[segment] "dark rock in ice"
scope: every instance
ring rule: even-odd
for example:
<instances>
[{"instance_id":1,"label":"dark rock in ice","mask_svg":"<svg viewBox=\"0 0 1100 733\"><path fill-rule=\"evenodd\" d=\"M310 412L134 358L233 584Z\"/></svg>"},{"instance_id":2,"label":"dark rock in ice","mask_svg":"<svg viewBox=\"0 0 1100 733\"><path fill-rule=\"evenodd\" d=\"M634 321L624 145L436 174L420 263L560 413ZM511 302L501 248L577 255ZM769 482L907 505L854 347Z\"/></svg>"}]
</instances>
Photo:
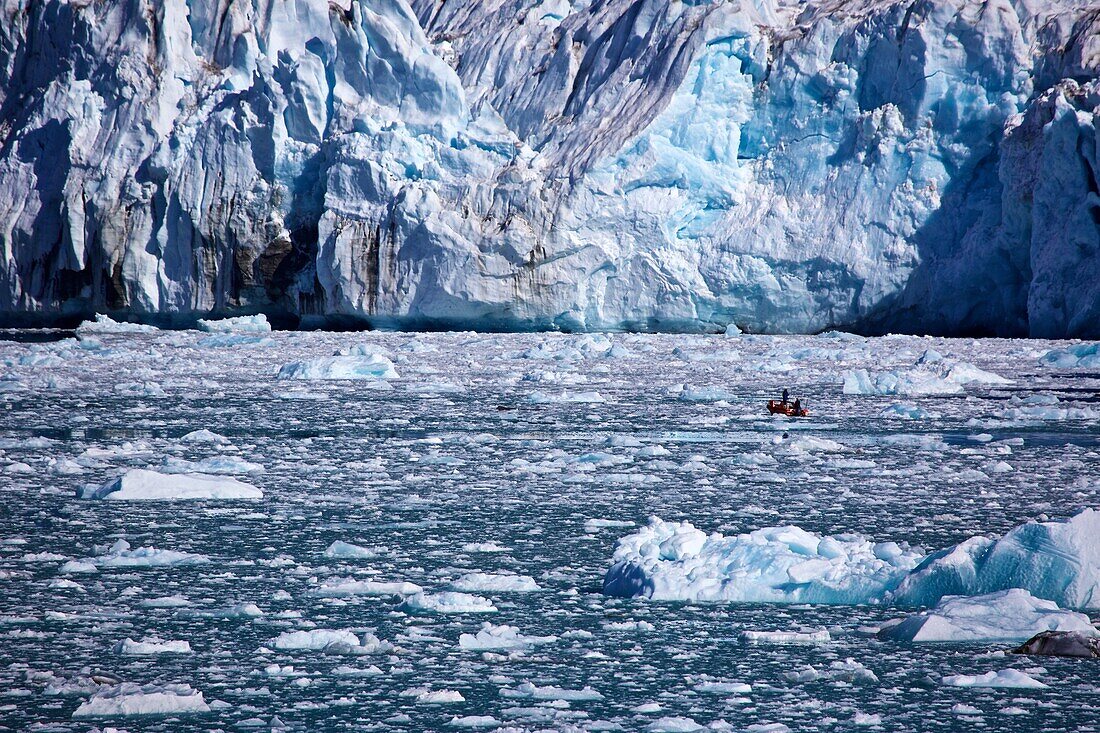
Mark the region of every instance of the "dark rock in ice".
<instances>
[{"instance_id":1,"label":"dark rock in ice","mask_svg":"<svg viewBox=\"0 0 1100 733\"><path fill-rule=\"evenodd\" d=\"M1087 633L1076 631L1045 631L1036 635L1020 646L1011 650L1015 654L1086 658L1100 658L1100 634L1091 635Z\"/></svg>"}]
</instances>

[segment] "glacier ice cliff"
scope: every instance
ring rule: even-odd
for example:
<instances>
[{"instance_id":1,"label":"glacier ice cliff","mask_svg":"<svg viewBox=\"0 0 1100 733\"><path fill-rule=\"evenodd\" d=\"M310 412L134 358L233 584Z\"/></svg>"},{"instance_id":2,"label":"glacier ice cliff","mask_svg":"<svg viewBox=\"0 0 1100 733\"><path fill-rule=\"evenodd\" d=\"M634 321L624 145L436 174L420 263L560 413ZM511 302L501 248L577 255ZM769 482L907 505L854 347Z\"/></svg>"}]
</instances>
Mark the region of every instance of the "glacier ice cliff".
<instances>
[{"instance_id":1,"label":"glacier ice cliff","mask_svg":"<svg viewBox=\"0 0 1100 733\"><path fill-rule=\"evenodd\" d=\"M264 312L274 319L400 327L722 330L809 332L825 329L1100 337L1100 2L1061 0L316 0L0 0L0 321L41 323L99 312L183 324L202 316Z\"/></svg>"}]
</instances>

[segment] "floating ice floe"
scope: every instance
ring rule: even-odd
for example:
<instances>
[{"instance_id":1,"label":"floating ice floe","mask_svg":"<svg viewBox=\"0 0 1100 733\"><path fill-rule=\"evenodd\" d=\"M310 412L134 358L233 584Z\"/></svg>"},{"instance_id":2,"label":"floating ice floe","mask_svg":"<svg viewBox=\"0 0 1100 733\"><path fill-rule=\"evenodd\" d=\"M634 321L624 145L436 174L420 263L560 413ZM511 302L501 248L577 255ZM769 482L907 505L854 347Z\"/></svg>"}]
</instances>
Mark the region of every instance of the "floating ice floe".
<instances>
[{"instance_id":1,"label":"floating ice floe","mask_svg":"<svg viewBox=\"0 0 1100 733\"><path fill-rule=\"evenodd\" d=\"M338 540L330 544L324 552L325 557L341 559L371 559L375 558L380 554L378 550L357 545Z\"/></svg>"},{"instance_id":2,"label":"floating ice floe","mask_svg":"<svg viewBox=\"0 0 1100 733\"><path fill-rule=\"evenodd\" d=\"M236 456L218 455L196 461L191 461L168 456L162 465L158 467L161 473L198 475L202 474L225 475L236 475L252 473L259 473L265 470L262 465L248 461Z\"/></svg>"},{"instance_id":3,"label":"floating ice floe","mask_svg":"<svg viewBox=\"0 0 1100 733\"><path fill-rule=\"evenodd\" d=\"M915 367L908 370L873 372L863 369L852 370L845 373L843 392L850 395L891 395L912 396L962 393L966 384L985 384L1000 385L1012 383L1008 379L965 362L937 361L922 361Z\"/></svg>"},{"instance_id":4,"label":"floating ice floe","mask_svg":"<svg viewBox=\"0 0 1100 733\"><path fill-rule=\"evenodd\" d=\"M708 537L689 523L666 522L653 517L649 525L620 540L604 582L604 594L625 597L644 595L658 600L854 604L879 602L923 556L893 542L875 543L858 535L819 536L794 526L772 527L730 537L715 533Z\"/></svg>"},{"instance_id":5,"label":"floating ice floe","mask_svg":"<svg viewBox=\"0 0 1100 733\"><path fill-rule=\"evenodd\" d=\"M94 320L81 323L76 330L77 335L90 334L119 334L152 333L160 331L155 326L125 322L118 322L103 314L97 314Z\"/></svg>"},{"instance_id":6,"label":"floating ice floe","mask_svg":"<svg viewBox=\"0 0 1100 733\"><path fill-rule=\"evenodd\" d=\"M917 613L882 628L878 634L880 638L910 642L1011 641L1023 641L1042 631L1070 631L1096 633L1087 615L1061 609L1054 602L1036 598L1023 589L1014 588L974 597L945 597L934 608Z\"/></svg>"},{"instance_id":7,"label":"floating ice floe","mask_svg":"<svg viewBox=\"0 0 1100 733\"><path fill-rule=\"evenodd\" d=\"M62 573L87 572L85 565L89 565L93 568L131 568L183 566L209 563L209 558L203 555L148 547L133 549L127 541L119 539L109 548L106 554L67 563L58 570Z\"/></svg>"},{"instance_id":8,"label":"floating ice floe","mask_svg":"<svg viewBox=\"0 0 1100 733\"><path fill-rule=\"evenodd\" d=\"M103 499L121 501L155 501L221 499L258 499L264 496L260 489L235 479L205 474L167 474L144 469L132 469L121 476L97 487L85 487L78 492L79 499Z\"/></svg>"},{"instance_id":9,"label":"floating ice floe","mask_svg":"<svg viewBox=\"0 0 1100 733\"><path fill-rule=\"evenodd\" d=\"M494 716L455 716L446 724L451 727L476 729L479 728L496 728L500 726L500 722Z\"/></svg>"},{"instance_id":10,"label":"floating ice floe","mask_svg":"<svg viewBox=\"0 0 1100 733\"><path fill-rule=\"evenodd\" d=\"M741 640L753 643L776 644L804 644L827 643L832 640L829 631L824 629L806 632L796 631L767 631L745 630L741 632Z\"/></svg>"},{"instance_id":11,"label":"floating ice floe","mask_svg":"<svg viewBox=\"0 0 1100 733\"><path fill-rule=\"evenodd\" d=\"M397 379L399 375L390 359L380 353L371 353L364 355L339 355L289 363L280 368L277 378L284 380L384 380Z\"/></svg>"},{"instance_id":12,"label":"floating ice floe","mask_svg":"<svg viewBox=\"0 0 1100 733\"><path fill-rule=\"evenodd\" d=\"M896 604L915 606L934 606L944 596L974 596L1012 588L1023 588L1037 598L1051 600L1063 609L1100 609L1100 511L1087 509L1070 518L1058 521L1032 522L1016 527L999 539L975 537L929 556L900 583L891 597Z\"/></svg>"},{"instance_id":13,"label":"floating ice floe","mask_svg":"<svg viewBox=\"0 0 1100 733\"><path fill-rule=\"evenodd\" d=\"M1049 687L1023 671L1012 669L992 671L979 675L959 675L945 676L942 681L946 685L960 687L998 688L1012 688L1039 689Z\"/></svg>"},{"instance_id":14,"label":"floating ice floe","mask_svg":"<svg viewBox=\"0 0 1100 733\"><path fill-rule=\"evenodd\" d=\"M468 613L495 613L497 609L490 600L479 596L458 592L445 591L440 593L431 594L420 592L414 594L405 599L401 606L402 610L416 613L421 612L449 614Z\"/></svg>"},{"instance_id":15,"label":"floating ice floe","mask_svg":"<svg viewBox=\"0 0 1100 733\"><path fill-rule=\"evenodd\" d=\"M211 711L202 693L185 684L177 685L140 685L125 683L94 693L90 699L80 705L73 714L72 718L102 718L145 715L174 715L188 713L205 713Z\"/></svg>"},{"instance_id":16,"label":"floating ice floe","mask_svg":"<svg viewBox=\"0 0 1100 733\"><path fill-rule=\"evenodd\" d=\"M270 333L272 329L264 313L252 316L243 316L220 319L199 319L197 325L199 330L211 333Z\"/></svg>"},{"instance_id":17,"label":"floating ice floe","mask_svg":"<svg viewBox=\"0 0 1100 733\"><path fill-rule=\"evenodd\" d=\"M1100 634L1094 629L1087 631L1044 631L1029 639L1025 643L1011 651L1016 654L1100 659Z\"/></svg>"},{"instance_id":18,"label":"floating ice floe","mask_svg":"<svg viewBox=\"0 0 1100 733\"><path fill-rule=\"evenodd\" d=\"M807 665L799 669L788 672L783 675L790 681L802 683L814 682L822 680L834 682L878 684L880 680L876 674L861 663L851 658L843 660L833 660L828 667L815 667L811 665Z\"/></svg>"},{"instance_id":19,"label":"floating ice floe","mask_svg":"<svg viewBox=\"0 0 1100 733\"><path fill-rule=\"evenodd\" d=\"M1044 365L1062 369L1083 368L1095 368L1100 367L1100 341L1075 345L1059 349L1051 349L1038 360Z\"/></svg>"},{"instance_id":20,"label":"floating ice floe","mask_svg":"<svg viewBox=\"0 0 1100 733\"><path fill-rule=\"evenodd\" d=\"M350 630L337 630L311 629L313 630L284 632L274 640L273 645L278 650L288 650L319 651L358 655L393 652L393 645L371 634L365 634L362 639Z\"/></svg>"},{"instance_id":21,"label":"floating ice floe","mask_svg":"<svg viewBox=\"0 0 1100 733\"><path fill-rule=\"evenodd\" d=\"M569 702L596 701L604 699L603 694L588 686L579 690L569 689L553 686L537 686L530 682L525 682L514 688L505 688L500 691L502 697L510 699L528 699L548 701L562 700Z\"/></svg>"},{"instance_id":22,"label":"floating ice floe","mask_svg":"<svg viewBox=\"0 0 1100 733\"><path fill-rule=\"evenodd\" d=\"M188 654L192 652L189 642L170 640L166 641L154 638L145 638L139 642L127 637L115 645L115 652L125 656L138 656L168 654Z\"/></svg>"},{"instance_id":23,"label":"floating ice floe","mask_svg":"<svg viewBox=\"0 0 1100 733\"><path fill-rule=\"evenodd\" d=\"M490 623L483 623L480 630L474 634L464 633L460 635L459 646L463 649L471 651L509 651L527 649L534 646L552 643L558 639L554 636L527 636L520 633L517 627L506 625L497 626Z\"/></svg>"},{"instance_id":24,"label":"floating ice floe","mask_svg":"<svg viewBox=\"0 0 1100 733\"><path fill-rule=\"evenodd\" d=\"M228 444L229 440L218 434L206 429L198 429L190 432L182 436L180 440L185 443L211 444L220 445Z\"/></svg>"},{"instance_id":25,"label":"floating ice floe","mask_svg":"<svg viewBox=\"0 0 1100 733\"><path fill-rule=\"evenodd\" d=\"M508 574L475 573L464 574L450 584L456 590L474 592L531 592L541 590L541 588L532 577Z\"/></svg>"},{"instance_id":26,"label":"floating ice floe","mask_svg":"<svg viewBox=\"0 0 1100 733\"><path fill-rule=\"evenodd\" d=\"M659 718L659 719L649 724L645 730L649 733L693 733L706 730L704 726L698 723L693 719L688 717L672 716Z\"/></svg>"},{"instance_id":27,"label":"floating ice floe","mask_svg":"<svg viewBox=\"0 0 1100 733\"><path fill-rule=\"evenodd\" d=\"M395 581L357 580L346 578L327 581L308 592L311 596L325 598L337 598L361 595L366 596L411 595L423 592L422 586L409 582Z\"/></svg>"},{"instance_id":28,"label":"floating ice floe","mask_svg":"<svg viewBox=\"0 0 1100 733\"><path fill-rule=\"evenodd\" d=\"M557 394L546 394L540 391L536 391L527 396L526 401L535 404L562 403L602 403L607 402L600 393L593 391L575 392L563 391Z\"/></svg>"}]
</instances>

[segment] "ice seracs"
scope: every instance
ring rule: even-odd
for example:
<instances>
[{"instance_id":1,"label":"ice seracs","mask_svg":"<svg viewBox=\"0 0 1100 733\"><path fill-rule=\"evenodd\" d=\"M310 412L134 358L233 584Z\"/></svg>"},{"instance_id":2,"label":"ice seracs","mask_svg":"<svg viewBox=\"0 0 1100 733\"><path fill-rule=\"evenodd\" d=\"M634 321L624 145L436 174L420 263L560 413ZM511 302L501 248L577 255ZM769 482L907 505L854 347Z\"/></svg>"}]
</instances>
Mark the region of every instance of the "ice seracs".
<instances>
[{"instance_id":1,"label":"ice seracs","mask_svg":"<svg viewBox=\"0 0 1100 733\"><path fill-rule=\"evenodd\" d=\"M884 627L878 634L880 638L898 641L917 642L1022 641L1044 631L1074 632L1088 634L1097 634L1089 617L1081 613L1060 609L1054 602L1036 598L1023 589L1013 588L977 596L951 596L943 598L934 608L917 613Z\"/></svg>"},{"instance_id":2,"label":"ice seracs","mask_svg":"<svg viewBox=\"0 0 1100 733\"><path fill-rule=\"evenodd\" d=\"M262 491L251 485L233 478L197 473L168 474L144 469L132 469L120 476L98 487L85 487L79 491L79 497L85 499L119 501L163 501L229 499L259 499L263 497Z\"/></svg>"}]
</instances>

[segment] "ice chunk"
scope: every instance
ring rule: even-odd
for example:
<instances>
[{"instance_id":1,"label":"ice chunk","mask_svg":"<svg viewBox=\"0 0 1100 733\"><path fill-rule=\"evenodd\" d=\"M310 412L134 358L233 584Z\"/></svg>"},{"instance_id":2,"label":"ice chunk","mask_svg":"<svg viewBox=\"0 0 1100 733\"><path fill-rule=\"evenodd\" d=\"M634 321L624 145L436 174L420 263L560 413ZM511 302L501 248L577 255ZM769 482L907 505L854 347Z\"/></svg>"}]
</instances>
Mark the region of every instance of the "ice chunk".
<instances>
[{"instance_id":1,"label":"ice chunk","mask_svg":"<svg viewBox=\"0 0 1100 733\"><path fill-rule=\"evenodd\" d=\"M922 557L894 543L875 543L858 535L819 536L794 526L770 527L731 537L715 534L708 537L688 523L665 522L654 517L648 526L620 540L604 582L604 594L625 597L644 595L659 600L854 604L879 602Z\"/></svg>"},{"instance_id":2,"label":"ice chunk","mask_svg":"<svg viewBox=\"0 0 1100 733\"><path fill-rule=\"evenodd\" d=\"M280 370L277 378L285 380L381 380L398 379L398 374L392 361L382 354L375 353L364 356L352 355L340 355L286 364Z\"/></svg>"},{"instance_id":3,"label":"ice chunk","mask_svg":"<svg viewBox=\"0 0 1100 733\"><path fill-rule=\"evenodd\" d=\"M332 543L324 552L324 556L332 558L345 559L371 559L375 558L380 554L378 550L357 545L338 540Z\"/></svg>"},{"instance_id":4,"label":"ice chunk","mask_svg":"<svg viewBox=\"0 0 1100 733\"><path fill-rule=\"evenodd\" d=\"M529 592L542 590L532 577L508 574L468 573L452 582L451 586L456 590L474 592Z\"/></svg>"},{"instance_id":5,"label":"ice chunk","mask_svg":"<svg viewBox=\"0 0 1100 733\"><path fill-rule=\"evenodd\" d=\"M804 643L826 643L831 641L831 636L828 630L822 629L810 632L790 631L767 631L745 630L741 632L742 640L753 643L781 644Z\"/></svg>"},{"instance_id":6,"label":"ice chunk","mask_svg":"<svg viewBox=\"0 0 1100 733\"><path fill-rule=\"evenodd\" d=\"M1087 615L1061 609L1052 601L1037 599L1025 590L1015 588L974 597L944 597L935 608L914 614L879 631L879 638L911 642L998 641L1022 641L1042 631L1064 631L1095 632Z\"/></svg>"},{"instance_id":7,"label":"ice chunk","mask_svg":"<svg viewBox=\"0 0 1100 733\"><path fill-rule=\"evenodd\" d=\"M438 690L436 691L426 691L421 693L416 696L416 702L420 704L450 704L464 702L465 698L459 691L453 690Z\"/></svg>"},{"instance_id":8,"label":"ice chunk","mask_svg":"<svg viewBox=\"0 0 1100 733\"><path fill-rule=\"evenodd\" d=\"M357 647L361 645L359 637L353 632L346 630L311 629L313 630L284 632L274 640L273 645L276 649L285 650L323 650L334 645L340 645L350 647Z\"/></svg>"},{"instance_id":9,"label":"ice chunk","mask_svg":"<svg viewBox=\"0 0 1100 733\"><path fill-rule=\"evenodd\" d=\"M1052 349L1042 356L1039 361L1044 365L1063 369L1084 368L1095 368L1100 367L1100 342L1079 344L1059 349Z\"/></svg>"},{"instance_id":10,"label":"ice chunk","mask_svg":"<svg viewBox=\"0 0 1100 733\"><path fill-rule=\"evenodd\" d=\"M1094 628L1087 631L1044 631L1029 639L1019 647L1013 649L1011 653L1030 655L1055 656L1085 658L1100 658L1100 634Z\"/></svg>"},{"instance_id":11,"label":"ice chunk","mask_svg":"<svg viewBox=\"0 0 1100 733\"><path fill-rule=\"evenodd\" d=\"M602 403L606 401L600 393L594 391L572 392L564 390L558 394L547 394L537 391L529 395L526 399L529 402L536 404L559 403Z\"/></svg>"},{"instance_id":12,"label":"ice chunk","mask_svg":"<svg viewBox=\"0 0 1100 733\"><path fill-rule=\"evenodd\" d=\"M199 429L188 433L182 436L180 440L185 443L213 444L220 445L224 445L229 443L228 439L218 434L206 429Z\"/></svg>"},{"instance_id":13,"label":"ice chunk","mask_svg":"<svg viewBox=\"0 0 1100 733\"><path fill-rule=\"evenodd\" d=\"M563 688L554 686L537 686L530 682L525 682L512 689L506 688L501 690L501 697L513 699L554 700L563 700L569 702L591 701L604 699L604 695L587 685L581 690Z\"/></svg>"},{"instance_id":14,"label":"ice chunk","mask_svg":"<svg viewBox=\"0 0 1100 733\"><path fill-rule=\"evenodd\" d=\"M217 499L262 499L262 491L253 486L235 479L204 474L166 474L144 469L133 469L99 487L86 487L77 493L81 499L104 499L122 501L151 501Z\"/></svg>"},{"instance_id":15,"label":"ice chunk","mask_svg":"<svg viewBox=\"0 0 1100 733\"><path fill-rule=\"evenodd\" d=\"M418 592L405 599L401 607L404 610L416 613L423 612L448 614L467 613L495 613L497 609L489 599L464 593L448 591L434 594Z\"/></svg>"},{"instance_id":16,"label":"ice chunk","mask_svg":"<svg viewBox=\"0 0 1100 733\"><path fill-rule=\"evenodd\" d=\"M687 717L663 717L649 724L645 729L650 733L693 733L706 730L705 727L697 723L694 719Z\"/></svg>"},{"instance_id":17,"label":"ice chunk","mask_svg":"<svg viewBox=\"0 0 1100 733\"><path fill-rule=\"evenodd\" d=\"M259 314L252 316L243 316L211 320L199 319L197 325L199 330L212 333L239 333L243 332L258 333L271 333L271 327L265 315Z\"/></svg>"},{"instance_id":18,"label":"ice chunk","mask_svg":"<svg viewBox=\"0 0 1100 733\"><path fill-rule=\"evenodd\" d=\"M464 633L460 635L459 646L463 649L474 651L507 651L524 649L556 641L557 637L553 636L523 636L516 627L507 625L494 625L490 623L483 623L480 630L475 634Z\"/></svg>"},{"instance_id":19,"label":"ice chunk","mask_svg":"<svg viewBox=\"0 0 1100 733\"><path fill-rule=\"evenodd\" d=\"M99 568L130 568L183 566L209 563L209 558L203 555L169 550L163 550L152 547L141 547L133 550L126 540L117 540L105 554L83 560ZM61 572L74 572L63 566Z\"/></svg>"},{"instance_id":20,"label":"ice chunk","mask_svg":"<svg viewBox=\"0 0 1100 733\"><path fill-rule=\"evenodd\" d=\"M311 596L325 598L336 598L360 595L371 596L400 595L410 595L422 592L422 587L412 582L341 579L327 581L309 592Z\"/></svg>"},{"instance_id":21,"label":"ice chunk","mask_svg":"<svg viewBox=\"0 0 1100 733\"><path fill-rule=\"evenodd\" d=\"M136 641L130 638L126 638L115 645L115 652L125 656L136 656L166 654L188 654L192 651L188 641L165 641L155 638L145 638L141 641Z\"/></svg>"},{"instance_id":22,"label":"ice chunk","mask_svg":"<svg viewBox=\"0 0 1100 733\"><path fill-rule=\"evenodd\" d=\"M900 583L892 596L895 603L914 606L934 606L943 596L954 595L973 596L1011 588L1024 588L1036 597L1052 601L1062 608L1081 609L1100 608L1100 511L1086 509L1072 517L1061 521L1031 522L1015 528L998 540L975 537L929 556Z\"/></svg>"},{"instance_id":23,"label":"ice chunk","mask_svg":"<svg viewBox=\"0 0 1100 733\"><path fill-rule=\"evenodd\" d=\"M1026 673L1012 668L998 671L992 671L979 675L959 675L945 676L942 681L945 685L961 687L1007 688L1039 689L1049 687Z\"/></svg>"},{"instance_id":24,"label":"ice chunk","mask_svg":"<svg viewBox=\"0 0 1100 733\"><path fill-rule=\"evenodd\" d=\"M172 715L188 713L205 713L210 711L209 705L205 702L202 693L185 684L179 685L153 685L143 686L125 683L94 693L90 699L80 705L73 714L72 718L100 718L143 715Z\"/></svg>"},{"instance_id":25,"label":"ice chunk","mask_svg":"<svg viewBox=\"0 0 1100 733\"><path fill-rule=\"evenodd\" d=\"M120 334L153 333L160 331L155 326L124 322L118 322L103 314L97 314L94 320L81 323L76 330L77 335L90 334Z\"/></svg>"},{"instance_id":26,"label":"ice chunk","mask_svg":"<svg viewBox=\"0 0 1100 733\"><path fill-rule=\"evenodd\" d=\"M455 716L446 724L451 727L466 728L497 728L501 723L495 718L491 716Z\"/></svg>"},{"instance_id":27,"label":"ice chunk","mask_svg":"<svg viewBox=\"0 0 1100 733\"><path fill-rule=\"evenodd\" d=\"M907 370L872 373L864 369L851 370L845 373L843 390L846 395L891 395L912 396L962 393L964 385L973 383L1001 385L1011 381L993 373L978 368L969 363L944 361L925 364Z\"/></svg>"}]
</instances>

